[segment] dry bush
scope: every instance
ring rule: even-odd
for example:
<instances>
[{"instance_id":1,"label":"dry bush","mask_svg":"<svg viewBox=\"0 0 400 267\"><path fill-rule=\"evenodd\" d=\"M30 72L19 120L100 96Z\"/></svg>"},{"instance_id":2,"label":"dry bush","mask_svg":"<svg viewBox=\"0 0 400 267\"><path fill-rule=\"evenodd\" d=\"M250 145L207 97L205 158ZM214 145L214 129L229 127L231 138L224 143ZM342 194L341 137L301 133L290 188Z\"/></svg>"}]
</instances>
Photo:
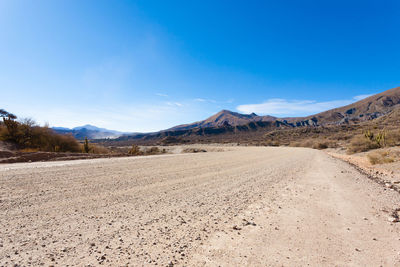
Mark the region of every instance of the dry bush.
<instances>
[{"instance_id":1,"label":"dry bush","mask_svg":"<svg viewBox=\"0 0 400 267\"><path fill-rule=\"evenodd\" d=\"M89 149L89 153L94 154L109 154L112 152L109 149L103 146L98 145L90 144Z\"/></svg>"},{"instance_id":2,"label":"dry bush","mask_svg":"<svg viewBox=\"0 0 400 267\"><path fill-rule=\"evenodd\" d=\"M184 153L195 153L204 152L208 152L204 149L194 148L186 148L181 151Z\"/></svg>"},{"instance_id":3,"label":"dry bush","mask_svg":"<svg viewBox=\"0 0 400 267\"><path fill-rule=\"evenodd\" d=\"M318 150L327 149L329 147L327 142L318 142L318 141L314 143L312 147L314 149L320 149Z\"/></svg>"},{"instance_id":4,"label":"dry bush","mask_svg":"<svg viewBox=\"0 0 400 267\"><path fill-rule=\"evenodd\" d=\"M364 137L365 136L358 135L353 138L347 148L348 153L356 153L368 151L370 150L379 148L379 146L377 143L370 140Z\"/></svg>"},{"instance_id":5,"label":"dry bush","mask_svg":"<svg viewBox=\"0 0 400 267\"><path fill-rule=\"evenodd\" d=\"M387 131L386 138L386 142L387 146L399 146L400 144L400 130L397 129L393 130Z\"/></svg>"},{"instance_id":6,"label":"dry bush","mask_svg":"<svg viewBox=\"0 0 400 267\"><path fill-rule=\"evenodd\" d=\"M161 150L157 147L151 147L150 149L146 151L146 154L150 154L151 155L156 154L160 154L161 152Z\"/></svg>"},{"instance_id":7,"label":"dry bush","mask_svg":"<svg viewBox=\"0 0 400 267\"><path fill-rule=\"evenodd\" d=\"M162 149L162 150L158 147L151 147L151 148L146 150L144 154L147 155L154 155L167 153L166 149Z\"/></svg>"},{"instance_id":8,"label":"dry bush","mask_svg":"<svg viewBox=\"0 0 400 267\"><path fill-rule=\"evenodd\" d=\"M7 119L3 118L3 122L0 128L0 140L10 142L22 149L30 149L53 152L80 152L81 150L79 144L73 136L69 135L61 135L56 133L51 129L47 127L39 127L32 119L27 119L20 121L16 121L12 119Z\"/></svg>"},{"instance_id":9,"label":"dry bush","mask_svg":"<svg viewBox=\"0 0 400 267\"><path fill-rule=\"evenodd\" d=\"M391 163L395 161L390 155L389 152L380 151L378 152L373 152L368 154L367 156L371 164L375 165L376 164Z\"/></svg>"},{"instance_id":10,"label":"dry bush","mask_svg":"<svg viewBox=\"0 0 400 267\"><path fill-rule=\"evenodd\" d=\"M140 147L134 144L133 144L131 148L128 152L129 155L143 155L143 153L140 149Z\"/></svg>"},{"instance_id":11,"label":"dry bush","mask_svg":"<svg viewBox=\"0 0 400 267\"><path fill-rule=\"evenodd\" d=\"M332 147L337 147L337 146L336 142L330 141L325 139L321 140L312 140L308 139L306 140L291 142L290 145L292 147L304 147L322 150L322 149L326 149Z\"/></svg>"}]
</instances>

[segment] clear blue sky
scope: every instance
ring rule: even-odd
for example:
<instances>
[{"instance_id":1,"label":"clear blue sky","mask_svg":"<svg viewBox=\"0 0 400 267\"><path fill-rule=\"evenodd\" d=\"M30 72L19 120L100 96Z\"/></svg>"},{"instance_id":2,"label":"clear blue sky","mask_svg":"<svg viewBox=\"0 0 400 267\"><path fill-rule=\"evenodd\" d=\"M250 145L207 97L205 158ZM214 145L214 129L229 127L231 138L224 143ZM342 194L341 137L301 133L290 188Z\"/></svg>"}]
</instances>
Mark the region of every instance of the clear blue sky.
<instances>
[{"instance_id":1,"label":"clear blue sky","mask_svg":"<svg viewBox=\"0 0 400 267\"><path fill-rule=\"evenodd\" d=\"M0 107L23 117L32 117L41 123L48 122L52 126L71 127L89 123L97 126L126 131L152 131L203 119L222 109L227 109L247 113L253 112L278 116L301 116L349 103L364 96L400 86L400 1L198 1L101 1L97 0L79 1L35 1L1 0L0 5Z\"/></svg>"}]
</instances>

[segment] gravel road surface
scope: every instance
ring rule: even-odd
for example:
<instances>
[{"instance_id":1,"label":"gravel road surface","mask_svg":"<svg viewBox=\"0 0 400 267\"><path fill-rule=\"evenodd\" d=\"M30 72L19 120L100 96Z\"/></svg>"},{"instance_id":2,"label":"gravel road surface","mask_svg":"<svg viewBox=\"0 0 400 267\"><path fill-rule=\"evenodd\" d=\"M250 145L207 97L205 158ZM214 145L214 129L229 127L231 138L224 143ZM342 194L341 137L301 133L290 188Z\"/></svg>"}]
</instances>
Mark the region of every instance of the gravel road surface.
<instances>
[{"instance_id":1,"label":"gravel road surface","mask_svg":"<svg viewBox=\"0 0 400 267\"><path fill-rule=\"evenodd\" d=\"M320 151L300 148L224 147L222 152L214 152L141 157L98 159L58 162L0 164L0 266L78 266L154 266L396 266L400 266L400 223L396 223L392 213L400 206L400 197L398 193L375 183L347 164Z\"/></svg>"}]
</instances>

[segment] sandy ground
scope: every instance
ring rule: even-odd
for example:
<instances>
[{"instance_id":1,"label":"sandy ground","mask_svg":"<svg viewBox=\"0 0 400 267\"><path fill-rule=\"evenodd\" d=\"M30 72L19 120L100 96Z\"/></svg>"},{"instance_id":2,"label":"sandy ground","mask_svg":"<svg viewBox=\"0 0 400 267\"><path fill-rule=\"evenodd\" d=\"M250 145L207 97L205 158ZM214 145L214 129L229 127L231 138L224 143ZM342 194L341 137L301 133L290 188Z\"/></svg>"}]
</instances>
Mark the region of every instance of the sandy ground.
<instances>
[{"instance_id":1,"label":"sandy ground","mask_svg":"<svg viewBox=\"0 0 400 267\"><path fill-rule=\"evenodd\" d=\"M0 164L0 266L28 265L35 266L96 266L102 264L108 266L140 266L144 265L175 266L400 266L400 223L392 222L391 212L400 206L400 194L368 179L346 163L320 151L301 148L233 147L223 152L214 152L123 158L81 160L66 162Z\"/></svg>"}]
</instances>

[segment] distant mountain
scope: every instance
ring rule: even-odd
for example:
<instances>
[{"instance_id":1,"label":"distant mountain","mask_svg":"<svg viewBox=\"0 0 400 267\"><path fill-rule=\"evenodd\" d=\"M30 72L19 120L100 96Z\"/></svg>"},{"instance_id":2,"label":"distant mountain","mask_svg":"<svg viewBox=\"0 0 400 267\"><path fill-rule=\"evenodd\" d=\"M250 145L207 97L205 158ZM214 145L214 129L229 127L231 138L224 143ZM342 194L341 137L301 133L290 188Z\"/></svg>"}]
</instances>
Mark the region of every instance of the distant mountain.
<instances>
[{"instance_id":1,"label":"distant mountain","mask_svg":"<svg viewBox=\"0 0 400 267\"><path fill-rule=\"evenodd\" d=\"M230 126L235 126L244 125L250 122L256 122L260 121L269 122L274 121L278 118L270 116L259 116L254 113L248 115L246 114L242 114L234 112L227 110L223 110L205 120L193 123L176 126L172 128L168 129L168 131L175 130L185 130L197 128L217 127Z\"/></svg>"},{"instance_id":2,"label":"distant mountain","mask_svg":"<svg viewBox=\"0 0 400 267\"><path fill-rule=\"evenodd\" d=\"M207 119L189 124L179 125L169 129L154 133L127 135L117 138L114 143L119 142L124 144L135 143L149 144L164 143L203 142L226 142L230 141L241 142L250 142L256 139L262 140L266 133L276 131L283 129L288 130L296 128L307 127L317 128L334 126L353 127L379 118L378 123L400 121L400 87L397 87L369 97L349 105L337 108L306 117L284 118L278 118L270 116L259 116L253 113L247 115L225 110L221 111Z\"/></svg>"},{"instance_id":3,"label":"distant mountain","mask_svg":"<svg viewBox=\"0 0 400 267\"><path fill-rule=\"evenodd\" d=\"M56 132L62 134L71 134L77 139L82 140L86 137L89 139L94 139L117 138L126 134L134 134L132 133L127 133L101 128L92 125L86 124L88 125L80 126L70 129L71 128L59 127L53 127L52 129Z\"/></svg>"}]
</instances>

